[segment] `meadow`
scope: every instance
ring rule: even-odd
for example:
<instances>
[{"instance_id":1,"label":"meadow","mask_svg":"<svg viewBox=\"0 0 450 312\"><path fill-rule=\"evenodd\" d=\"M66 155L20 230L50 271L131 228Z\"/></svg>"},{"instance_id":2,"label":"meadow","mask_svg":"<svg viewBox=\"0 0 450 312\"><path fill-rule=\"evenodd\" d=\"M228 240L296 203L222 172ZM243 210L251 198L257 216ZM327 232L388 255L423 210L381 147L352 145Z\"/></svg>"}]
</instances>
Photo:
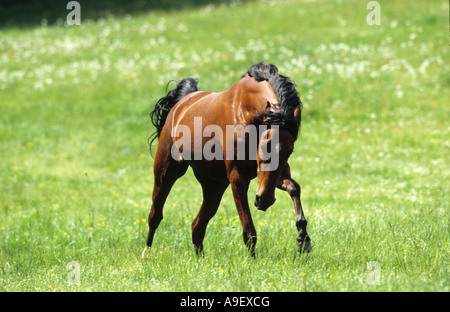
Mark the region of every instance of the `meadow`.
<instances>
[{"instance_id":1,"label":"meadow","mask_svg":"<svg viewBox=\"0 0 450 312\"><path fill-rule=\"evenodd\" d=\"M55 21L42 16L38 25L0 27L0 290L4 292L125 291L245 291L280 292L329 291L449 291L449 245L450 73L447 1L380 1L381 25L367 25L367 1L292 1L233 1L174 9L151 10L91 19L84 18L81 0L82 25L68 26L63 15ZM191 240L190 225L201 204L201 189L191 170L176 183L166 203L163 220L156 233L150 257L141 259L147 232L153 180L151 156L147 139L154 132L148 116L156 101L165 94L168 80L189 77L200 78L199 89L219 92L234 84L250 65L262 61L278 65L279 72L295 80L304 106L301 132L290 160L293 176L302 186L302 202L314 251L305 255L297 254L295 216L289 195L277 190L277 202L264 213L250 205L258 236L255 259L250 257L242 240L242 231L230 189L226 191L216 216L209 223L204 244L205 256L196 257ZM257 182L253 180L248 193L254 194Z\"/></svg>"}]
</instances>

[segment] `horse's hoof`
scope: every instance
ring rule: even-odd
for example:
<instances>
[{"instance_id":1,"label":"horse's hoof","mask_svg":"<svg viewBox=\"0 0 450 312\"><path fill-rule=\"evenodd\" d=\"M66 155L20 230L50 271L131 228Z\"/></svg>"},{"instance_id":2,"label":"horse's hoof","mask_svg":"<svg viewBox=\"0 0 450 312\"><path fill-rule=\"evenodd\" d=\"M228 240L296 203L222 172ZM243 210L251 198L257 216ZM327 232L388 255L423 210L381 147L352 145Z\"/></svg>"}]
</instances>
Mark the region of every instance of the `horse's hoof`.
<instances>
[{"instance_id":1,"label":"horse's hoof","mask_svg":"<svg viewBox=\"0 0 450 312\"><path fill-rule=\"evenodd\" d=\"M298 241L298 252L303 253L308 253L312 251L312 247L310 239L304 239L306 240Z\"/></svg>"},{"instance_id":2,"label":"horse's hoof","mask_svg":"<svg viewBox=\"0 0 450 312\"><path fill-rule=\"evenodd\" d=\"M150 250L151 247L147 246L146 245L141 255L141 258L144 259L145 257L146 251Z\"/></svg>"},{"instance_id":3,"label":"horse's hoof","mask_svg":"<svg viewBox=\"0 0 450 312\"><path fill-rule=\"evenodd\" d=\"M203 246L200 246L194 245L195 252L198 257L203 256L204 256L204 253Z\"/></svg>"}]
</instances>

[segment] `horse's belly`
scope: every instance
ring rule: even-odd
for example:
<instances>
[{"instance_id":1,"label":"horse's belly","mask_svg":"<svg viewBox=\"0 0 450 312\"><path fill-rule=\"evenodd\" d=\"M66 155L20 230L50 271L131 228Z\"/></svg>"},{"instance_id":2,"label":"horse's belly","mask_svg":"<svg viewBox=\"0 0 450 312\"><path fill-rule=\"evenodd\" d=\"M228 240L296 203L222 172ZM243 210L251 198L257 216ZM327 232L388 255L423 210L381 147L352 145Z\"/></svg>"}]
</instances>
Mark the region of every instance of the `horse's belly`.
<instances>
[{"instance_id":1,"label":"horse's belly","mask_svg":"<svg viewBox=\"0 0 450 312\"><path fill-rule=\"evenodd\" d=\"M223 160L213 160L209 161L205 160L185 160L191 167L196 175L199 175L206 178L217 181L228 181L226 169L225 164Z\"/></svg>"}]
</instances>

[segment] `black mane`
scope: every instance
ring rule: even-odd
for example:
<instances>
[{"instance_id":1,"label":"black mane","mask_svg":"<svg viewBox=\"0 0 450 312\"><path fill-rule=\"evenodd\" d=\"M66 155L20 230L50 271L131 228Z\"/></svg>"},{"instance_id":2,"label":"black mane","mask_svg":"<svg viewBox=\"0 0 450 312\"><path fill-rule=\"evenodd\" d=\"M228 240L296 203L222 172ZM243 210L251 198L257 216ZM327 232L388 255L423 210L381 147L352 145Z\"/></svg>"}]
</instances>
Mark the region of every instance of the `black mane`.
<instances>
[{"instance_id":1,"label":"black mane","mask_svg":"<svg viewBox=\"0 0 450 312\"><path fill-rule=\"evenodd\" d=\"M261 62L253 65L246 71L249 76L254 78L258 81L267 81L271 85L280 104L278 111L269 111L267 110L259 113L258 117L261 119L263 124L269 125L278 125L282 129L288 130L296 141L300 127L302 104L296 89L296 84L288 77L278 74L278 68L271 64L265 64ZM298 123L294 118L294 111L298 106L300 109L300 118Z\"/></svg>"}]
</instances>

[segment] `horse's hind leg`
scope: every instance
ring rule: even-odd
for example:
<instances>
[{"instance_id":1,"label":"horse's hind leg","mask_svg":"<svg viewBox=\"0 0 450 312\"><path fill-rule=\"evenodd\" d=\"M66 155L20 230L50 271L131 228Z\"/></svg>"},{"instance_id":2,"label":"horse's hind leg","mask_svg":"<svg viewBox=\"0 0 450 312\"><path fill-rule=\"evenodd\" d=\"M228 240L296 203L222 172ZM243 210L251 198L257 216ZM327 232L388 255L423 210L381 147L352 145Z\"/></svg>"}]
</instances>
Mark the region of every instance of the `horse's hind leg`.
<instances>
[{"instance_id":1,"label":"horse's hind leg","mask_svg":"<svg viewBox=\"0 0 450 312\"><path fill-rule=\"evenodd\" d=\"M184 162L176 162L171 156L169 151L162 151L158 150L155 156L154 167L154 184L152 198L152 204L148 219L149 230L145 248L142 254L143 257L145 253L152 245L153 238L156 230L163 218L163 210L164 204L171 189L176 180L185 174L188 167L188 164Z\"/></svg>"},{"instance_id":2,"label":"horse's hind leg","mask_svg":"<svg viewBox=\"0 0 450 312\"><path fill-rule=\"evenodd\" d=\"M203 252L203 242L205 235L207 225L209 221L216 213L220 203L222 197L224 192L228 186L228 183L219 182L206 179L196 175L197 179L201 183L203 194L203 202L201 207L197 215L192 223L192 241L194 245L197 255L202 254Z\"/></svg>"}]
</instances>

